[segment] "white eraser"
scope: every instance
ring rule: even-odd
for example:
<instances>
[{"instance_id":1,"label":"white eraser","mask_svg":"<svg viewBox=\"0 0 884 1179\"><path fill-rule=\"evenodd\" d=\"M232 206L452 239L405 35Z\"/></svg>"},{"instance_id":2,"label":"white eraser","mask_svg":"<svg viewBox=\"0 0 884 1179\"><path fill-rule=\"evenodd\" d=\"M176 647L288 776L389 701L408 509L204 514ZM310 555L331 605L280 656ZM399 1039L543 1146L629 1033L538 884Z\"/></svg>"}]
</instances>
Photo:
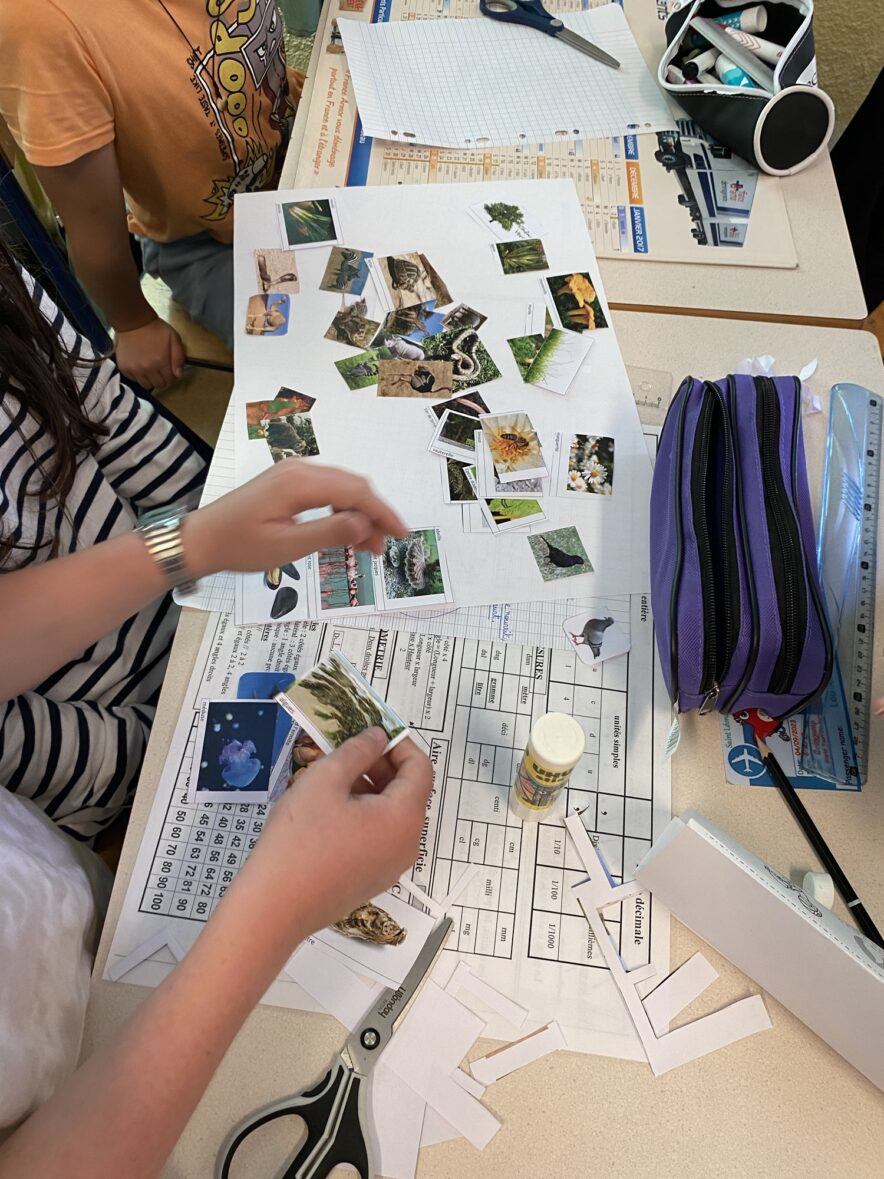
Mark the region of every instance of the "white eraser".
<instances>
[{"instance_id":1,"label":"white eraser","mask_svg":"<svg viewBox=\"0 0 884 1179\"><path fill-rule=\"evenodd\" d=\"M807 896L821 904L828 909L832 908L835 898L835 891L832 877L827 873L810 871L804 874L802 886Z\"/></svg>"}]
</instances>

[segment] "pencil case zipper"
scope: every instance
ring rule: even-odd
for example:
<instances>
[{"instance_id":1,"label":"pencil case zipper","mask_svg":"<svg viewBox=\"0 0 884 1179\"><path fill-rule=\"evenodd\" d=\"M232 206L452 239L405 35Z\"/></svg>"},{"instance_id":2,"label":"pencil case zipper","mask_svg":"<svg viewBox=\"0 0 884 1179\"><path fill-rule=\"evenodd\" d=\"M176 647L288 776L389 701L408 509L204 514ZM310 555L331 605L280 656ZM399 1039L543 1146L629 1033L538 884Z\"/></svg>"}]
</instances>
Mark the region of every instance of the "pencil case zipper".
<instances>
[{"instance_id":1,"label":"pencil case zipper","mask_svg":"<svg viewBox=\"0 0 884 1179\"><path fill-rule=\"evenodd\" d=\"M704 697L700 710L701 715L715 707L731 662L739 629L740 593L735 542L732 524L734 497L734 465L730 425L724 398L716 385L706 381L704 386L703 401L697 423L691 470L691 502L694 530L697 543L702 607L703 653L703 673L700 690ZM719 450L721 462L721 488L710 486L710 451L714 446ZM718 437L714 432L717 423L720 429Z\"/></svg>"},{"instance_id":2,"label":"pencil case zipper","mask_svg":"<svg viewBox=\"0 0 884 1179\"><path fill-rule=\"evenodd\" d=\"M772 378L755 377L756 397L756 415L768 530L771 535L770 551L773 564L782 638L779 655L771 674L767 690L771 694L789 694L794 690L806 644L812 611L824 645L824 660L818 683L789 709L798 712L830 678L832 666L832 642L815 570L808 569L797 515L800 435L800 382L793 377L791 426L788 453L789 489L785 483L780 455L780 436L782 425L781 397Z\"/></svg>"}]
</instances>

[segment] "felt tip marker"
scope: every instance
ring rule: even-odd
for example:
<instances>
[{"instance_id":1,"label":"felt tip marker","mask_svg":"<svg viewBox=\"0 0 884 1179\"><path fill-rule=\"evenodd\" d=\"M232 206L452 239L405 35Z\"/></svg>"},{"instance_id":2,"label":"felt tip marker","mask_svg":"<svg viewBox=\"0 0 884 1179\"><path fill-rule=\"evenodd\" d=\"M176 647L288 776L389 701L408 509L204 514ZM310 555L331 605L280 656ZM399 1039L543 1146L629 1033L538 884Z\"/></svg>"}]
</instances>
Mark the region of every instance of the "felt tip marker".
<instances>
[{"instance_id":1,"label":"felt tip marker","mask_svg":"<svg viewBox=\"0 0 884 1179\"><path fill-rule=\"evenodd\" d=\"M708 49L690 57L683 62L681 68L686 80L691 81L696 79L700 73L713 69L719 53L714 49Z\"/></svg>"},{"instance_id":2,"label":"felt tip marker","mask_svg":"<svg viewBox=\"0 0 884 1179\"><path fill-rule=\"evenodd\" d=\"M774 93L775 88L773 71L755 56L737 44L733 38L729 37L723 28L712 21L698 17L693 17L690 22L692 27L707 39L709 44L724 54L756 83L770 94Z\"/></svg>"},{"instance_id":3,"label":"felt tip marker","mask_svg":"<svg viewBox=\"0 0 884 1179\"><path fill-rule=\"evenodd\" d=\"M766 63L773 65L777 64L785 51L783 46L730 27L725 27L725 32L738 44Z\"/></svg>"},{"instance_id":4,"label":"felt tip marker","mask_svg":"<svg viewBox=\"0 0 884 1179\"><path fill-rule=\"evenodd\" d=\"M758 88L753 80L741 69L721 53L715 64L715 72L725 85L743 88Z\"/></svg>"}]
</instances>

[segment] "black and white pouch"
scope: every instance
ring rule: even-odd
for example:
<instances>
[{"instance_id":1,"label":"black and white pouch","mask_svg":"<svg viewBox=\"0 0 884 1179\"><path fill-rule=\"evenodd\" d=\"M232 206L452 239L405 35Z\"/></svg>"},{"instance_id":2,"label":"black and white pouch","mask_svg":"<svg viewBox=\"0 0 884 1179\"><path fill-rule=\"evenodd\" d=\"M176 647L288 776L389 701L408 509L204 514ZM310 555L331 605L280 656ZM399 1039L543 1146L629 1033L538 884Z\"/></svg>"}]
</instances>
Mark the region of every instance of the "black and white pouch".
<instances>
[{"instance_id":1,"label":"black and white pouch","mask_svg":"<svg viewBox=\"0 0 884 1179\"><path fill-rule=\"evenodd\" d=\"M716 77L681 83L667 77L671 65L677 67L697 45L697 35L689 22L698 17L712 22L733 16L736 11L752 8L751 0L689 0L669 15L665 27L667 47L658 69L658 82L698 124L722 144L769 174L785 177L808 167L826 148L834 127L834 106L830 97L818 88L813 32L813 0L764 0L765 29L749 35L784 47L777 61L766 64L759 58L755 59L769 74L766 84L751 88L727 84ZM736 53L727 53L731 60L745 50L735 38Z\"/></svg>"}]
</instances>

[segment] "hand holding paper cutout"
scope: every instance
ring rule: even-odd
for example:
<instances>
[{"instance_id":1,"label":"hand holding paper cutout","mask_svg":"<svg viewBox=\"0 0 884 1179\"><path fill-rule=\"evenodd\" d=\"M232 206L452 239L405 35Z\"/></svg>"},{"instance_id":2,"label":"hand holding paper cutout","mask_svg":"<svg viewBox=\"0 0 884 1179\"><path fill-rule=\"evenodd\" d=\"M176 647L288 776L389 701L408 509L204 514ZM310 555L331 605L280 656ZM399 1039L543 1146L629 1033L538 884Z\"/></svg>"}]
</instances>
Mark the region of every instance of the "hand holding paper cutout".
<instances>
[{"instance_id":1,"label":"hand holding paper cutout","mask_svg":"<svg viewBox=\"0 0 884 1179\"><path fill-rule=\"evenodd\" d=\"M381 554L386 536L405 536L409 532L396 513L374 493L368 480L339 469L317 465L297 458L286 458L247 483L185 518L183 537L186 565L194 579L222 570L249 572L278 568L317 550L347 545ZM330 507L333 513L301 523L295 518L306 512Z\"/></svg>"},{"instance_id":2,"label":"hand holding paper cutout","mask_svg":"<svg viewBox=\"0 0 884 1179\"><path fill-rule=\"evenodd\" d=\"M254 868L267 874L265 894L292 904L292 919L316 931L352 913L353 909L388 888L416 859L432 781L430 759L408 738L382 756L387 739L382 729L372 728L345 742L338 749L309 766L274 807L271 820L241 876Z\"/></svg>"}]
</instances>

